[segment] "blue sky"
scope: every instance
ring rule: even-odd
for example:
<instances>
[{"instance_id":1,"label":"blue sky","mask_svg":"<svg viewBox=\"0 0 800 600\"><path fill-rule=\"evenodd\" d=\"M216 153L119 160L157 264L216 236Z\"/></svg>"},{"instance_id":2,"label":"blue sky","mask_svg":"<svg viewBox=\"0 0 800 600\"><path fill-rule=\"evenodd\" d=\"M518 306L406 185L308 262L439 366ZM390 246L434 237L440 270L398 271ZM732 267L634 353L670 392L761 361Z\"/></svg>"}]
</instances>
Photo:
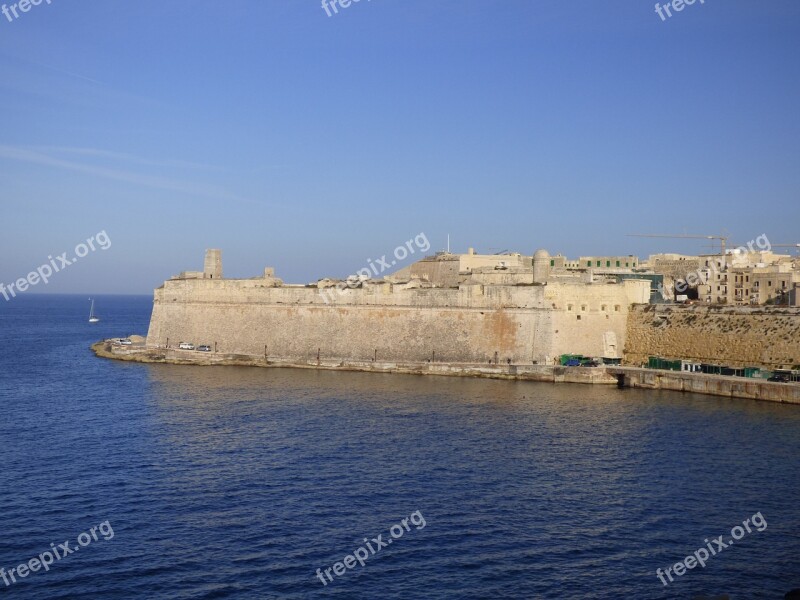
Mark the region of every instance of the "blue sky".
<instances>
[{"instance_id":1,"label":"blue sky","mask_svg":"<svg viewBox=\"0 0 800 600\"><path fill-rule=\"evenodd\" d=\"M51 0L10 21L0 14L0 283L13 281L100 231L107 231L112 248L91 253L35 292L147 293L177 271L201 268L204 248L222 247L226 276L252 276L271 264L286 281L305 283L327 275L345 276L423 231L438 250L450 233L454 250L533 252L538 246L569 255L706 251L708 242L630 238L626 233L730 233L733 242L744 243L765 232L773 242L800 242L800 3L790 0L704 0L662 22L650 1L540 0L361 0L329 18L318 0L187 0L119 2Z\"/></svg>"}]
</instances>

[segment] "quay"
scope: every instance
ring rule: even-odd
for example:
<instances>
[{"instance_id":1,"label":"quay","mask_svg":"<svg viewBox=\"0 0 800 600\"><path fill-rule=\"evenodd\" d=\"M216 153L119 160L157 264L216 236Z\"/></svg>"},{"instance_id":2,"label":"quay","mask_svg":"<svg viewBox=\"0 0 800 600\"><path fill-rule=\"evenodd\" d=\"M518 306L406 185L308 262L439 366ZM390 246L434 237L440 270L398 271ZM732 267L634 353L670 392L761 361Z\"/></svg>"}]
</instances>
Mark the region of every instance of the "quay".
<instances>
[{"instance_id":1,"label":"quay","mask_svg":"<svg viewBox=\"0 0 800 600\"><path fill-rule=\"evenodd\" d=\"M735 398L751 399L800 405L800 384L771 382L764 380L698 373L669 371L623 366L572 367L548 365L496 364L442 362L380 361L339 359L296 360L245 354L222 353L147 347L142 342L126 346L115 344L109 339L94 343L92 349L98 357L146 363L207 366L244 366L278 368L297 368L426 375L472 377L552 383L570 383L604 385L615 385L621 388L661 389Z\"/></svg>"}]
</instances>

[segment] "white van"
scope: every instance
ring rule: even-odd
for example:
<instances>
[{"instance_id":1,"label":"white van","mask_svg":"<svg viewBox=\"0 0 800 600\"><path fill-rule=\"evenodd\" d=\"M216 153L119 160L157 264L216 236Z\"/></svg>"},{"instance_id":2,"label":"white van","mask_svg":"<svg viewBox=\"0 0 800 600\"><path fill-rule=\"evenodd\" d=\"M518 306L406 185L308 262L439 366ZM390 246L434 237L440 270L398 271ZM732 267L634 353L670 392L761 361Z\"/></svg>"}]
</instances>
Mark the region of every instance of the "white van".
<instances>
[{"instance_id":1,"label":"white van","mask_svg":"<svg viewBox=\"0 0 800 600\"><path fill-rule=\"evenodd\" d=\"M179 349L186 350L194 350L194 346L192 343L184 342L180 342L179 347Z\"/></svg>"}]
</instances>

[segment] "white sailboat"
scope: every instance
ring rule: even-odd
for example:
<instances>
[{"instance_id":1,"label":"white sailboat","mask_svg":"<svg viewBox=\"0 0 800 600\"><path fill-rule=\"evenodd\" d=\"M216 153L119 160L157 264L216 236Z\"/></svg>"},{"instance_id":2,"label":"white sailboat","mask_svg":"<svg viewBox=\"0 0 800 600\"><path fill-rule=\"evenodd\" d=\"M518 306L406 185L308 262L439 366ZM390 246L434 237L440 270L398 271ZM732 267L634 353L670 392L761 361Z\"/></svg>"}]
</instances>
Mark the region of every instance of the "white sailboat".
<instances>
[{"instance_id":1,"label":"white sailboat","mask_svg":"<svg viewBox=\"0 0 800 600\"><path fill-rule=\"evenodd\" d=\"M94 299L91 299L91 305L89 319L89 323L96 323L100 321L100 320L94 313Z\"/></svg>"}]
</instances>

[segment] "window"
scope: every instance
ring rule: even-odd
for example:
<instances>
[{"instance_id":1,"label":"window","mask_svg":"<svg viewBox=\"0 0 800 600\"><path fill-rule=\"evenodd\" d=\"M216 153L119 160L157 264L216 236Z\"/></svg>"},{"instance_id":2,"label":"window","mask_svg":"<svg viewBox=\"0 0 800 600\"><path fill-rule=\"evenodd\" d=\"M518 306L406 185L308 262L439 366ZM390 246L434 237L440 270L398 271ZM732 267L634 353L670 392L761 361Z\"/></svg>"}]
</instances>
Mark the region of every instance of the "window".
<instances>
[{"instance_id":1,"label":"window","mask_svg":"<svg viewBox=\"0 0 800 600\"><path fill-rule=\"evenodd\" d=\"M577 315L577 320L581 320L581 315Z\"/></svg>"},{"instance_id":2,"label":"window","mask_svg":"<svg viewBox=\"0 0 800 600\"><path fill-rule=\"evenodd\" d=\"M556 265L554 263L556 262L553 260L550 261L550 266L553 267Z\"/></svg>"},{"instance_id":3,"label":"window","mask_svg":"<svg viewBox=\"0 0 800 600\"><path fill-rule=\"evenodd\" d=\"M581 306L581 311L584 312L586 312L587 308L586 304Z\"/></svg>"},{"instance_id":4,"label":"window","mask_svg":"<svg viewBox=\"0 0 800 600\"><path fill-rule=\"evenodd\" d=\"M626 267L629 267L629 263L627 261L625 264Z\"/></svg>"},{"instance_id":5,"label":"window","mask_svg":"<svg viewBox=\"0 0 800 600\"><path fill-rule=\"evenodd\" d=\"M590 267L592 266L592 262L591 261L587 261L587 266Z\"/></svg>"},{"instance_id":6,"label":"window","mask_svg":"<svg viewBox=\"0 0 800 600\"><path fill-rule=\"evenodd\" d=\"M616 313L620 311L620 305L615 305L614 309Z\"/></svg>"},{"instance_id":7,"label":"window","mask_svg":"<svg viewBox=\"0 0 800 600\"><path fill-rule=\"evenodd\" d=\"M620 267L620 261L616 261L616 267Z\"/></svg>"},{"instance_id":8,"label":"window","mask_svg":"<svg viewBox=\"0 0 800 600\"><path fill-rule=\"evenodd\" d=\"M606 262L606 267L610 267L611 266L611 262L612 261L608 260Z\"/></svg>"},{"instance_id":9,"label":"window","mask_svg":"<svg viewBox=\"0 0 800 600\"><path fill-rule=\"evenodd\" d=\"M568 303L567 308L568 311L572 311L573 309L573 305Z\"/></svg>"},{"instance_id":10,"label":"window","mask_svg":"<svg viewBox=\"0 0 800 600\"><path fill-rule=\"evenodd\" d=\"M601 266L601 261L599 260L596 261L596 265L597 267Z\"/></svg>"}]
</instances>

